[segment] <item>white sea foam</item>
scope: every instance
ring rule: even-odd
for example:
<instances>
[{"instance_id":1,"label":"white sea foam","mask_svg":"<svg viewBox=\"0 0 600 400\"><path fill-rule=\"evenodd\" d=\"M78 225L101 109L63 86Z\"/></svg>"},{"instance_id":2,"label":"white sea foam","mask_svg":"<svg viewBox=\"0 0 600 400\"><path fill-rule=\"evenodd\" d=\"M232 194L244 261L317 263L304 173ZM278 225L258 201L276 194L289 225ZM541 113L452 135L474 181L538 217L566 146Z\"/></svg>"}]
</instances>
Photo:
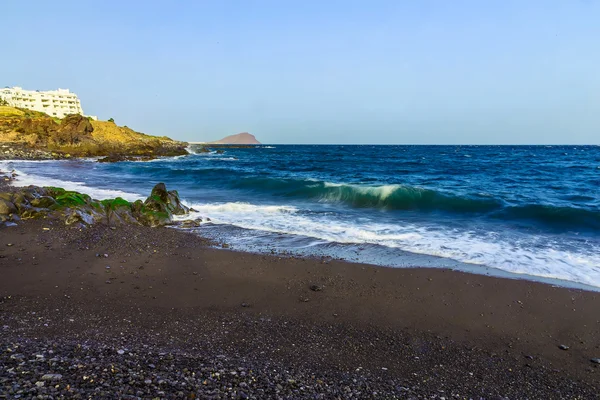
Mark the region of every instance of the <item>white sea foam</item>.
<instances>
[{"instance_id":1,"label":"white sea foam","mask_svg":"<svg viewBox=\"0 0 600 400\"><path fill-rule=\"evenodd\" d=\"M379 245L419 254L441 257L475 265L484 265L513 273L565 280L600 287L600 246L591 245L587 251L560 249L557 243L550 242L548 238L529 235L516 237L493 231L477 232L466 229L452 229L440 226L425 226L408 223L400 225L378 223L367 219L361 220L341 221L322 214L305 213L294 207L284 206L257 205L245 203L223 203L221 204L195 204L191 206L198 211L198 216L210 217L213 223L233 225L242 228L266 232L296 235L332 242L354 244L368 244Z\"/></svg>"},{"instance_id":2,"label":"white sea foam","mask_svg":"<svg viewBox=\"0 0 600 400\"><path fill-rule=\"evenodd\" d=\"M121 197L129 201L140 199L144 197L136 193L127 192L118 190L97 188L88 186L83 182L70 181L40 176L33 174L28 174L20 170L13 167L13 163L20 163L24 161L19 160L14 162L0 162L0 170L5 171L9 171L14 170L17 175L16 179L11 182L12 186L23 187L31 185L42 186L49 186L60 187L69 190L87 194L96 199L101 199Z\"/></svg>"}]
</instances>

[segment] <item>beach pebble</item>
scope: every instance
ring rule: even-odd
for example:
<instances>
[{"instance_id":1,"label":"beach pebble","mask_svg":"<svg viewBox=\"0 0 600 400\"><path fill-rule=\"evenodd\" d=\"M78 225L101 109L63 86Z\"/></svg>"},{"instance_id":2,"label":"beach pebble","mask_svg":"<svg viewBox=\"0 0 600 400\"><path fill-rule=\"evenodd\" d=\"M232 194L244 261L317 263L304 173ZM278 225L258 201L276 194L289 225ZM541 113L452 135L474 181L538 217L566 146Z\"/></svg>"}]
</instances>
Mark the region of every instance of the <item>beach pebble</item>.
<instances>
[{"instance_id":1,"label":"beach pebble","mask_svg":"<svg viewBox=\"0 0 600 400\"><path fill-rule=\"evenodd\" d=\"M591 359L591 362L596 364L600 364L600 358L595 358Z\"/></svg>"},{"instance_id":2,"label":"beach pebble","mask_svg":"<svg viewBox=\"0 0 600 400\"><path fill-rule=\"evenodd\" d=\"M313 284L314 285L310 285L310 290L314 291L316 291L314 292L323 290L323 287L319 285Z\"/></svg>"},{"instance_id":3,"label":"beach pebble","mask_svg":"<svg viewBox=\"0 0 600 400\"><path fill-rule=\"evenodd\" d=\"M62 375L60 374L46 374L41 377L42 382L43 381L57 381L62 379Z\"/></svg>"},{"instance_id":4,"label":"beach pebble","mask_svg":"<svg viewBox=\"0 0 600 400\"><path fill-rule=\"evenodd\" d=\"M559 349L563 350L567 351L565 350L569 350L569 346L562 344L558 346L559 348Z\"/></svg>"},{"instance_id":5,"label":"beach pebble","mask_svg":"<svg viewBox=\"0 0 600 400\"><path fill-rule=\"evenodd\" d=\"M117 353L120 355L122 355L126 352L124 350L120 349L118 351L117 349Z\"/></svg>"}]
</instances>

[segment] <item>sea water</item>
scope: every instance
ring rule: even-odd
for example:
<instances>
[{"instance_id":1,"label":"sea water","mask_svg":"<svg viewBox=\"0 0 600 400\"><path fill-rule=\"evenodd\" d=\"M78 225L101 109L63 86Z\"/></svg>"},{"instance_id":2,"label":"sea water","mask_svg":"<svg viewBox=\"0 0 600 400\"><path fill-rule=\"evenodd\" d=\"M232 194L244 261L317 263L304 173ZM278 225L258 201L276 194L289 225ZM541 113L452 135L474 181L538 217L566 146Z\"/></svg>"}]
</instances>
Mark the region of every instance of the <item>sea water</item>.
<instances>
[{"instance_id":1,"label":"sea water","mask_svg":"<svg viewBox=\"0 0 600 400\"><path fill-rule=\"evenodd\" d=\"M146 197L155 183L164 182L197 211L193 216L212 220L198 229L198 233L228 243L233 249L263 252L284 251L296 254L329 256L393 267L422 266L457 268L482 273L493 271L532 278L547 278L600 287L600 146L449 146L272 145L247 148L226 148L223 153L195 153L193 145L190 155L144 162L97 163L92 160L33 162L19 161L1 162L0 169L18 169L20 184L54 185L88 193L97 198L120 196L130 200Z\"/></svg>"}]
</instances>

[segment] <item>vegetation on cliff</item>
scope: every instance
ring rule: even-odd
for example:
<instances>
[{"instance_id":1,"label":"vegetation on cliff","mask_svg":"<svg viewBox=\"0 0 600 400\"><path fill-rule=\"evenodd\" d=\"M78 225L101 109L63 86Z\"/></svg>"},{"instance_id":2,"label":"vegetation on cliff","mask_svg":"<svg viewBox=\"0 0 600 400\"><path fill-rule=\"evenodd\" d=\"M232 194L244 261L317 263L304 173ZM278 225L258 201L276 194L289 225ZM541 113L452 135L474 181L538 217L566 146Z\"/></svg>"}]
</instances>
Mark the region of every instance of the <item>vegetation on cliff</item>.
<instances>
[{"instance_id":1,"label":"vegetation on cliff","mask_svg":"<svg viewBox=\"0 0 600 400\"><path fill-rule=\"evenodd\" d=\"M104 121L95 121L83 116L76 114L69 115L62 119L53 118L44 113L5 106L0 106L0 143L12 144L34 150L44 150L58 154L56 158L62 158L66 155L77 157L120 155L133 156L170 156L186 154L186 143L175 141L167 137L156 137L137 132L127 127L117 126L114 122Z\"/></svg>"}]
</instances>

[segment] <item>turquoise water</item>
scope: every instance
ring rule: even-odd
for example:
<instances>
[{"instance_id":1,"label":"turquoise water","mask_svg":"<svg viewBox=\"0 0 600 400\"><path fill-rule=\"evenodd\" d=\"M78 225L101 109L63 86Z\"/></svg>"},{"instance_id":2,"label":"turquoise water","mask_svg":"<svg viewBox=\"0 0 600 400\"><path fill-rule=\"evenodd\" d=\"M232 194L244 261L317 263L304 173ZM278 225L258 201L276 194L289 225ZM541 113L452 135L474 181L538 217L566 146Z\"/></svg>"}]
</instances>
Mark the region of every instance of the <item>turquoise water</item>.
<instances>
[{"instance_id":1,"label":"turquoise water","mask_svg":"<svg viewBox=\"0 0 600 400\"><path fill-rule=\"evenodd\" d=\"M468 268L476 272L503 271L507 273L556 279L600 287L600 146L309 146L275 145L241 149L226 149L223 154L205 153L149 162L97 163L90 161L4 162L1 168L15 168L21 172L21 184L55 184L89 192L97 197L122 196L128 198L145 197L154 184L161 181L178 190L181 196L198 211L198 216L211 217L212 223L201 226L201 233L225 241L236 249L257 251L286 250L293 253L326 255L390 266L426 266Z\"/></svg>"}]
</instances>

